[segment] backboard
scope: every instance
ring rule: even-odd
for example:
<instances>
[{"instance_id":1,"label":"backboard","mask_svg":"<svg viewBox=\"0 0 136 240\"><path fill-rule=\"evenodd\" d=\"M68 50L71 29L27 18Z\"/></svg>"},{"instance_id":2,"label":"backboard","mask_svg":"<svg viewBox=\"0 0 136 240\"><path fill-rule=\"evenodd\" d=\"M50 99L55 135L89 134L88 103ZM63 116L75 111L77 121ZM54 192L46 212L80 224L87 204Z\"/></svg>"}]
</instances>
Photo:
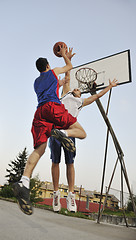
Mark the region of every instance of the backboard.
<instances>
[{"instance_id":1,"label":"backboard","mask_svg":"<svg viewBox=\"0 0 136 240\"><path fill-rule=\"evenodd\" d=\"M109 85L109 79L112 80L115 78L119 81L119 84L123 84L131 82L131 73L130 54L130 50L125 50L127 51L120 52L91 62L73 68L70 72L70 86L72 91L75 87L80 89L82 93L86 93L90 92L90 90L87 84L84 84L80 82L76 79L77 73L77 72L80 68L80 72L81 72L81 68L84 72L84 68L89 68L93 69L91 71L95 73L96 81L95 79L96 87L96 91L104 88ZM90 78L89 82L91 80L91 76Z\"/></svg>"}]
</instances>

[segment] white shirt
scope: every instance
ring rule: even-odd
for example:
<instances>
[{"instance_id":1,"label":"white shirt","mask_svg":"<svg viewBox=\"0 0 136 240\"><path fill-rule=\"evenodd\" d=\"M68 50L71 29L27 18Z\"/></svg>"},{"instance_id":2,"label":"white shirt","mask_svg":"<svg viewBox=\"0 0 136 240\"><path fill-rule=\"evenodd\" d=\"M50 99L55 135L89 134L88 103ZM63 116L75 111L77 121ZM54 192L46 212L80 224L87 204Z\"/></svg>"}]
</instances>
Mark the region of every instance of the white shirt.
<instances>
[{"instance_id":1,"label":"white shirt","mask_svg":"<svg viewBox=\"0 0 136 240\"><path fill-rule=\"evenodd\" d=\"M72 92L68 91L70 92L67 93L61 98L60 99L62 103L68 111L73 117L77 117L79 113L79 112L82 108L83 102L84 99L76 97L73 96Z\"/></svg>"}]
</instances>

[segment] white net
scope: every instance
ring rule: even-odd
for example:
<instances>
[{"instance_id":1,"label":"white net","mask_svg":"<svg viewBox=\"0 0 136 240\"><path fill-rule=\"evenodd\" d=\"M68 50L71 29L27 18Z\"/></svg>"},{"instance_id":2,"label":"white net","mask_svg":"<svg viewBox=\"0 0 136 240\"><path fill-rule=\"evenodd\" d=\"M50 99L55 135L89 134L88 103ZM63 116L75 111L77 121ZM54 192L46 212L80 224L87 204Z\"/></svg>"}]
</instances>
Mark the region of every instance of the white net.
<instances>
[{"instance_id":1,"label":"white net","mask_svg":"<svg viewBox=\"0 0 136 240\"><path fill-rule=\"evenodd\" d=\"M82 91L87 91L93 88L94 84L94 82L95 82L97 78L97 74L95 70L90 68L80 68L75 74L75 76L78 81L78 88Z\"/></svg>"}]
</instances>

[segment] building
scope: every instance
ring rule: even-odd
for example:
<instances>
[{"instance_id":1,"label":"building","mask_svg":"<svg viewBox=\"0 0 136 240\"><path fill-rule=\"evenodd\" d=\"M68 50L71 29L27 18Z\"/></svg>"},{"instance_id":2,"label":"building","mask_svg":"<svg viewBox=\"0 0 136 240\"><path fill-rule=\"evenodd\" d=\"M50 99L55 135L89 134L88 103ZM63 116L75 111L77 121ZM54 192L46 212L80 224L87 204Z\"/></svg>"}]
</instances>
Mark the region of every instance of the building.
<instances>
[{"instance_id":1,"label":"building","mask_svg":"<svg viewBox=\"0 0 136 240\"><path fill-rule=\"evenodd\" d=\"M85 190L82 186L80 187L75 186L74 188L75 198L77 200L86 202L91 203L99 204L100 202L100 196L101 196L100 192L93 191L87 190ZM45 198L51 199L53 195L53 186L52 182L45 181L47 182L41 182L41 186L38 192L38 197L45 199L47 199ZM114 195L108 194L107 200L106 207L117 209L119 201ZM63 184L59 184L59 186L60 194L61 198L66 198L68 193L68 186ZM102 204L103 204L105 199L106 195L107 194L103 193L102 198Z\"/></svg>"}]
</instances>

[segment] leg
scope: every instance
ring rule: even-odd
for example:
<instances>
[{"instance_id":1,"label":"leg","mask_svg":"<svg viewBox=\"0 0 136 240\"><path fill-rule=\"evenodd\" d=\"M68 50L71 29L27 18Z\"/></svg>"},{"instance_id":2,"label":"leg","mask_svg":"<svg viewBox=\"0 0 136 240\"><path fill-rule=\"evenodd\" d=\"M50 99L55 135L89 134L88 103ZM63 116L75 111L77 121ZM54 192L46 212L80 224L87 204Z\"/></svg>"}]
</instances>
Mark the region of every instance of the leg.
<instances>
[{"instance_id":1,"label":"leg","mask_svg":"<svg viewBox=\"0 0 136 240\"><path fill-rule=\"evenodd\" d=\"M61 157L61 143L54 138L50 137L49 142L49 143L51 154L50 158L52 159L52 165L51 170L52 174L52 178L54 190L53 195L53 204L52 202L53 209L55 212L59 212L61 209L60 199L59 184L59 165Z\"/></svg>"},{"instance_id":2,"label":"leg","mask_svg":"<svg viewBox=\"0 0 136 240\"><path fill-rule=\"evenodd\" d=\"M77 122L75 122L75 123L71 125L68 129L63 132L65 132L64 134L61 130L55 129L54 128L51 132L51 136L52 136L62 143L63 147L67 149L69 151L74 152L76 149L74 145L72 140L68 137L71 137L83 139L86 137L86 134L84 130L81 125Z\"/></svg>"},{"instance_id":3,"label":"leg","mask_svg":"<svg viewBox=\"0 0 136 240\"><path fill-rule=\"evenodd\" d=\"M58 191L59 187L59 165L61 158L61 143L56 139L52 137L50 137L49 141L49 145L51 153L50 157L52 161L51 174L52 172L52 179L53 183L54 191Z\"/></svg>"},{"instance_id":4,"label":"leg","mask_svg":"<svg viewBox=\"0 0 136 240\"><path fill-rule=\"evenodd\" d=\"M64 107L64 105L60 105L60 107L58 110L58 111L56 115L56 119L54 116L54 120L55 126L54 124L55 129L52 129L51 132L51 136L56 137L54 138L58 139L67 150L73 152L75 151L75 147L73 143L68 137L73 137L83 139L86 137L86 134L84 130L81 125L77 122L75 117L74 117L70 114L68 112ZM62 130L57 130L59 129L64 129ZM63 130L66 129L65 131Z\"/></svg>"},{"instance_id":5,"label":"leg","mask_svg":"<svg viewBox=\"0 0 136 240\"><path fill-rule=\"evenodd\" d=\"M74 163L70 164L65 165L67 166L66 168L66 172L69 189L69 192L74 192L74 186L75 178L75 174Z\"/></svg>"},{"instance_id":6,"label":"leg","mask_svg":"<svg viewBox=\"0 0 136 240\"><path fill-rule=\"evenodd\" d=\"M69 190L68 188L69 192L66 200L67 202L67 207L68 211L72 212L76 212L77 210L77 208L75 198L74 190L75 176L74 161L76 154L76 152L73 153L68 151L64 148L65 158L66 168L66 172L68 184ZM71 138L71 139L74 143L75 145L75 138Z\"/></svg>"},{"instance_id":7,"label":"leg","mask_svg":"<svg viewBox=\"0 0 136 240\"><path fill-rule=\"evenodd\" d=\"M74 188L75 174L74 163L70 164L67 164L67 177L69 189L69 192L67 198L67 207L68 211L72 212L76 212L77 211L77 207L75 199L75 194L72 192L74 192Z\"/></svg>"},{"instance_id":8,"label":"leg","mask_svg":"<svg viewBox=\"0 0 136 240\"><path fill-rule=\"evenodd\" d=\"M68 136L69 137L73 137L81 139L84 139L86 137L86 133L82 127L78 122L76 122L70 126L67 130L65 130Z\"/></svg>"},{"instance_id":9,"label":"leg","mask_svg":"<svg viewBox=\"0 0 136 240\"><path fill-rule=\"evenodd\" d=\"M59 212L61 209L60 199L59 184L59 163L52 163L52 177L54 190L53 197L53 209L55 212Z\"/></svg>"},{"instance_id":10,"label":"leg","mask_svg":"<svg viewBox=\"0 0 136 240\"><path fill-rule=\"evenodd\" d=\"M52 179L53 183L54 191L58 191L59 187L59 163L52 163L52 170L51 168L52 172Z\"/></svg>"},{"instance_id":11,"label":"leg","mask_svg":"<svg viewBox=\"0 0 136 240\"><path fill-rule=\"evenodd\" d=\"M33 171L39 160L44 153L47 145L47 142L44 143L40 145L40 146L35 149L29 157L27 161L23 175L24 176L28 177L29 179L31 176Z\"/></svg>"},{"instance_id":12,"label":"leg","mask_svg":"<svg viewBox=\"0 0 136 240\"><path fill-rule=\"evenodd\" d=\"M21 181L13 184L13 187L14 193L16 197L20 208L25 214L30 215L34 212L33 211L32 205L30 201L30 189L24 186L22 181ZM37 147L29 157L27 161L23 176L30 178L32 174L33 170L35 167L40 158L43 154L45 150L47 144L46 142Z\"/></svg>"}]
</instances>

